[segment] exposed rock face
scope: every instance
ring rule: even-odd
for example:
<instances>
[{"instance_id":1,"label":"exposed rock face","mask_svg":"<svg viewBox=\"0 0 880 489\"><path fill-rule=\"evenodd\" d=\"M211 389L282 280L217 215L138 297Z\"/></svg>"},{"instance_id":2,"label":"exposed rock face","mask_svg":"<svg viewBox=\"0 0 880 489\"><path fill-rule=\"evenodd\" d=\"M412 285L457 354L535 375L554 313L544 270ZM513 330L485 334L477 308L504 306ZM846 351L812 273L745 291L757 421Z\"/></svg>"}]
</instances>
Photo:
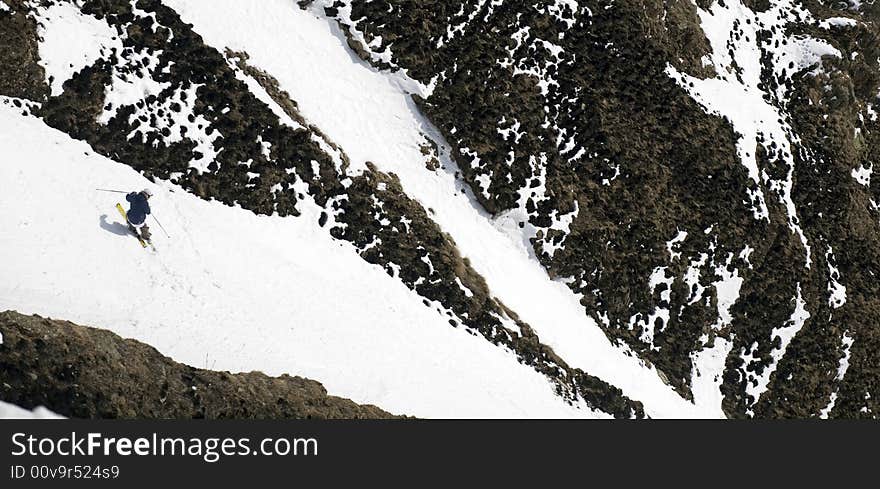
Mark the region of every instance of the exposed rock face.
<instances>
[{"instance_id":1,"label":"exposed rock face","mask_svg":"<svg viewBox=\"0 0 880 489\"><path fill-rule=\"evenodd\" d=\"M27 15L23 0L8 0L9 10L0 10L0 44L3 48L0 52L0 66L4 66L0 73L0 93L10 96L24 98L32 100L43 100L48 94L48 88L45 83L44 71L38 63L37 40L35 36L36 21Z\"/></svg>"},{"instance_id":2,"label":"exposed rock face","mask_svg":"<svg viewBox=\"0 0 880 489\"><path fill-rule=\"evenodd\" d=\"M726 357L723 378L724 410L731 416L876 416L880 383L878 283L880 238L877 179L868 178L877 155L878 9L873 3L805 1L586 1L536 0L527 2L346 0L333 2L325 11L339 20L361 57L386 70L401 70L434 90L420 106L442 132L477 198L490 212L521 214L524 227L532 226L534 250L550 273L567 281L609 336L624 342L660 368L683 395L690 395L700 356L711 350ZM709 103L702 81L718 82L736 93L760 94L753 110L767 109L777 121L756 119L757 134L745 134L728 112ZM801 46L815 41L828 49L810 60ZM749 80L749 63L758 65L757 80Z\"/></svg>"},{"instance_id":3,"label":"exposed rock face","mask_svg":"<svg viewBox=\"0 0 880 489\"><path fill-rule=\"evenodd\" d=\"M76 325L70 322L23 315L9 311L0 313L0 331L4 335L0 347L0 399L29 409L44 406L61 415L79 418L256 418L260 419L305 418L389 418L394 416L372 405L359 405L349 400L329 395L320 383L299 377L284 376L273 378L257 372L234 374L198 369L175 362L149 346L134 340L124 339L108 331Z\"/></svg>"},{"instance_id":4,"label":"exposed rock face","mask_svg":"<svg viewBox=\"0 0 880 489\"><path fill-rule=\"evenodd\" d=\"M792 130L800 139L800 146L794 153L794 202L812 247L814 266L810 271L799 270L810 320L804 331L793 339L787 351L794 361L782 361L768 392L754 407L758 416L804 417L826 406L829 393L836 402L831 413L841 416L877 417L880 388L880 245L880 180L869 176L880 154L880 125L875 110L880 89L880 41L880 5L864 3L858 10L849 6L855 2L810 1L805 3L818 19L855 19L851 24L832 20L823 27L812 25L793 25L792 33L827 39L842 55L823 57L821 70L802 70L791 74L791 81L768 72L764 78L770 88L785 86L789 99L778 101L789 113ZM850 367L841 379L839 365L844 357ZM765 150L770 159L779 151ZM741 405L729 409L742 410Z\"/></svg>"}]
</instances>

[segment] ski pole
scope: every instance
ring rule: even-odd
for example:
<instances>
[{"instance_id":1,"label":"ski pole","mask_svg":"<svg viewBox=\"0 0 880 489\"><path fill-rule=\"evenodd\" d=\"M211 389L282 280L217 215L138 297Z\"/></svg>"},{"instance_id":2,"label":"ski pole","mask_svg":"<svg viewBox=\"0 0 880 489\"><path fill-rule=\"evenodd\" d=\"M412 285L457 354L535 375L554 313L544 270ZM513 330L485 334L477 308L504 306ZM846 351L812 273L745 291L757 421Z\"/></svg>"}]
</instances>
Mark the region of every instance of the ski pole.
<instances>
[{"instance_id":1,"label":"ski pole","mask_svg":"<svg viewBox=\"0 0 880 489\"><path fill-rule=\"evenodd\" d=\"M154 219L159 226L163 231L170 240L170 236L165 229L154 215L151 214Z\"/></svg>"},{"instance_id":2,"label":"ski pole","mask_svg":"<svg viewBox=\"0 0 880 489\"><path fill-rule=\"evenodd\" d=\"M114 190L104 189L94 189L97 191L109 192L114 193L121 193L126 194L129 192L123 191Z\"/></svg>"}]
</instances>

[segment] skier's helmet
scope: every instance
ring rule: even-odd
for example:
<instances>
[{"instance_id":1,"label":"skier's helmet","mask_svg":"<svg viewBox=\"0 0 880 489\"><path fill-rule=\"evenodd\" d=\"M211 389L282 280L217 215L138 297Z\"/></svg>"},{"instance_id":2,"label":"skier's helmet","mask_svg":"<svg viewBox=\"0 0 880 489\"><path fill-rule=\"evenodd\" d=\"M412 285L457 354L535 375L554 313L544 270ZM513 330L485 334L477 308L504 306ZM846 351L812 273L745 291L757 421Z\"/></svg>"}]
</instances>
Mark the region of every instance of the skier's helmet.
<instances>
[{"instance_id":1,"label":"skier's helmet","mask_svg":"<svg viewBox=\"0 0 880 489\"><path fill-rule=\"evenodd\" d=\"M142 194L149 198L150 196L151 198L153 194L151 190L147 189L145 189L141 191Z\"/></svg>"}]
</instances>

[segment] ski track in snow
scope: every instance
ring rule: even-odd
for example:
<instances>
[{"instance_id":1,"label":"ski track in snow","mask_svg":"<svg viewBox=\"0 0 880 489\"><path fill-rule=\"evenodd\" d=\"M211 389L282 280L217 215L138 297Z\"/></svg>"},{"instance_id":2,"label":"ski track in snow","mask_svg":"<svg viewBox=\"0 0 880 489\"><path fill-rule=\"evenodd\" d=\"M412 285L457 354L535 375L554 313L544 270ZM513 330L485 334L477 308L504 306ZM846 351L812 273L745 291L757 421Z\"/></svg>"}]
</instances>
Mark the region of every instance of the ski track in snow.
<instances>
[{"instance_id":1,"label":"ski track in snow","mask_svg":"<svg viewBox=\"0 0 880 489\"><path fill-rule=\"evenodd\" d=\"M176 360L197 367L237 372L260 370L270 375L297 374L322 382L331 394L378 405L392 412L427 417L608 417L602 413L564 403L545 376L518 362L512 354L447 323L402 284L360 258L350 244L334 240L316 225L319 208L307 205L301 218L268 217L200 199L165 181L155 186L129 167L95 154L86 143L75 140L0 102L0 181L6 182L0 200L0 256L0 309L40 314L107 329L147 343ZM152 187L156 195L150 203L173 239L154 232L158 253L142 249L122 224L114 206L124 195L96 192L96 188L138 189Z\"/></svg>"},{"instance_id":2,"label":"ski track in snow","mask_svg":"<svg viewBox=\"0 0 880 489\"><path fill-rule=\"evenodd\" d=\"M448 148L434 127L420 115L409 94L429 91L402 74L379 73L349 51L337 24L320 14L325 2L317 1L308 12L288 0L220 0L209 2L187 0L164 0L213 47L245 51L250 55L250 63L273 75L299 105L304 117L319 127L349 155L355 172L370 160L381 170L397 173L407 193L435 212L431 217L453 237L460 250L486 279L492 293L533 327L543 341L570 364L621 388L626 395L645 404L646 413L654 417L718 417L719 406L691 404L662 382L655 370L611 343L593 320L586 315L576 296L563 283L550 280L522 236L511 236L502 219L494 223L452 175L454 164L448 159ZM425 142L424 133L440 144L446 172L427 172L419 146Z\"/></svg>"}]
</instances>

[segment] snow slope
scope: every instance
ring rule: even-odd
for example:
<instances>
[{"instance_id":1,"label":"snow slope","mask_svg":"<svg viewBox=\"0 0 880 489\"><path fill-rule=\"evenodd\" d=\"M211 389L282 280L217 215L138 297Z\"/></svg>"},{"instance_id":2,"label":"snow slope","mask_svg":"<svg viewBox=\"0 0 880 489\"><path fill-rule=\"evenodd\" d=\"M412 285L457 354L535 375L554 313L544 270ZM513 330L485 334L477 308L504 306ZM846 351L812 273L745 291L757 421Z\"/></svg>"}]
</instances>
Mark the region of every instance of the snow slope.
<instances>
[{"instance_id":1,"label":"snow slope","mask_svg":"<svg viewBox=\"0 0 880 489\"><path fill-rule=\"evenodd\" d=\"M0 401L0 419L53 419L64 418L56 414L43 407L39 407L32 410L28 410L12 404Z\"/></svg>"},{"instance_id":2,"label":"snow slope","mask_svg":"<svg viewBox=\"0 0 880 489\"><path fill-rule=\"evenodd\" d=\"M298 104L303 116L322 130L348 154L354 168L362 168L367 161L375 163L380 170L397 173L407 193L435 212L431 217L453 237L460 250L486 280L492 293L535 329L542 342L552 347L565 361L622 389L626 396L644 403L646 413L654 417L723 417L717 402L694 405L682 398L661 381L655 370L612 344L579 303L579 298L560 282L553 282L535 259L526 235L503 217L496 221L482 211L453 175L456 166L447 156L449 151L438 132L419 113L409 95L428 90L401 74L380 73L356 57L348 48L336 24L321 14L322 2L316 2L310 11L300 10L293 1L281 0L219 0L208 2L185 0L164 0L210 44L222 51L224 47L248 52L251 63L271 74ZM441 144L441 156L447 172L427 172L420 148L427 136Z\"/></svg>"},{"instance_id":3,"label":"snow slope","mask_svg":"<svg viewBox=\"0 0 880 489\"><path fill-rule=\"evenodd\" d=\"M193 366L234 371L261 370L272 376L288 373L318 380L332 393L363 403L373 403L392 412L428 417L595 417L601 414L565 404L553 391L546 377L521 364L511 354L450 325L399 282L362 260L348 244L334 240L316 225L318 208L304 208L304 218L266 217L200 199L163 182L155 186L127 166L95 154L86 143L73 140L35 118L22 116L2 98L0 102L0 181L4 182L0 205L0 308L61 318L106 329L148 343L170 357ZM154 189L153 209L172 238L168 239L154 226L158 253L142 249L121 224L114 205L123 195L99 192L95 188L144 189Z\"/></svg>"}]
</instances>

